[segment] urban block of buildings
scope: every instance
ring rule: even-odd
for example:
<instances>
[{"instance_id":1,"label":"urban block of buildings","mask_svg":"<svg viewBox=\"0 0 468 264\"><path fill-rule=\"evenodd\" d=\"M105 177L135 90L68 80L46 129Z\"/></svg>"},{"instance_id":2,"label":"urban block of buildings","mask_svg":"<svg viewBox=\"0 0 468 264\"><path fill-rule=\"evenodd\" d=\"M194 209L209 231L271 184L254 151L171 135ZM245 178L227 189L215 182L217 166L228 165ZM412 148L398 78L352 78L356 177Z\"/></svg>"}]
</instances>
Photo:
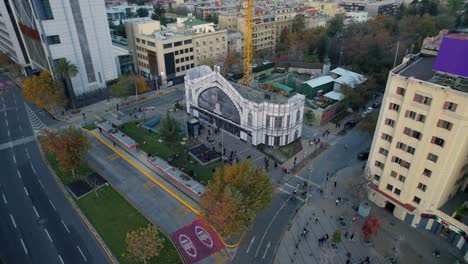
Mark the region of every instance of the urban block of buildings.
<instances>
[{"instance_id":1,"label":"urban block of buildings","mask_svg":"<svg viewBox=\"0 0 468 264\"><path fill-rule=\"evenodd\" d=\"M282 146L290 143L301 137L305 97L300 94L293 94L289 96L283 96L263 90L252 88L228 81L220 74L218 65L214 67L214 72L209 66L198 66L188 71L185 77L185 96L188 114L199 119L204 124L219 128L255 146L262 144L270 146Z\"/></svg>"},{"instance_id":2,"label":"urban block of buildings","mask_svg":"<svg viewBox=\"0 0 468 264\"><path fill-rule=\"evenodd\" d=\"M381 207L384 207L405 223L421 230L426 230L442 237L468 259L468 224L467 209L468 189L468 65L465 61L468 56L468 34L458 33L449 33L432 39L426 39L420 54L405 57L403 63L390 71L385 93L367 165L371 179L369 199Z\"/></svg>"}]
</instances>

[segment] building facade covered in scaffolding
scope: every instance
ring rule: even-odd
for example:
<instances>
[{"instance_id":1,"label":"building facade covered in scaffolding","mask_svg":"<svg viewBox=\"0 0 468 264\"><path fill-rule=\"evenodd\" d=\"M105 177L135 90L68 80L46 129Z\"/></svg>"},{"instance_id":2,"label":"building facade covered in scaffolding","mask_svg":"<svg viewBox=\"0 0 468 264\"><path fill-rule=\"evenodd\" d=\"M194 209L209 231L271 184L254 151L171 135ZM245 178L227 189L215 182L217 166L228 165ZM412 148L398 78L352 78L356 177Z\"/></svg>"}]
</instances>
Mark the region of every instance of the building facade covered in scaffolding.
<instances>
[{"instance_id":1,"label":"building facade covered in scaffolding","mask_svg":"<svg viewBox=\"0 0 468 264\"><path fill-rule=\"evenodd\" d=\"M205 125L221 129L255 146L262 144L270 146L283 146L301 138L305 97L300 94L284 96L266 91L252 88L227 81L219 72L219 67L215 66L214 71L209 66L198 66L188 71L185 77L185 92L187 108L187 113L197 118Z\"/></svg>"}]
</instances>

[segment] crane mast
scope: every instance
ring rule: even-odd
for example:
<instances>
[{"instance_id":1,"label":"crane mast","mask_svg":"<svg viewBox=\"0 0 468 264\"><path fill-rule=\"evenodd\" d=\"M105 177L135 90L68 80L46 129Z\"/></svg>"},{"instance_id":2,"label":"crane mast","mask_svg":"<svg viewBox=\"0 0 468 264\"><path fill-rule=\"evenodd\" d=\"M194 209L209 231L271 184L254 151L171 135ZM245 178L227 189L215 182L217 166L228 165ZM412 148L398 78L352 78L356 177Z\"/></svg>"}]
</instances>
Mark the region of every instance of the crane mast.
<instances>
[{"instance_id":1,"label":"crane mast","mask_svg":"<svg viewBox=\"0 0 468 264\"><path fill-rule=\"evenodd\" d=\"M253 22L254 4L254 0L244 0L243 5L245 13L244 14L244 64L243 62L244 68L244 75L242 81L245 86L251 83L253 76L252 72L253 50L252 52L253 46L252 40L253 34Z\"/></svg>"}]
</instances>

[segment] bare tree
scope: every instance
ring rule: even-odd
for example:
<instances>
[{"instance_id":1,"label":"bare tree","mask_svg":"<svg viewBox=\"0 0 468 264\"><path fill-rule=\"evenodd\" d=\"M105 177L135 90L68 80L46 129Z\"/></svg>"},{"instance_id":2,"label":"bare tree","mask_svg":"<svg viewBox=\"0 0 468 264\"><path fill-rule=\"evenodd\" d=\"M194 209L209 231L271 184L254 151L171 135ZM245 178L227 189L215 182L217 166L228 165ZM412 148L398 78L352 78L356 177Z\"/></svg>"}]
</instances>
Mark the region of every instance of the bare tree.
<instances>
[{"instance_id":1,"label":"bare tree","mask_svg":"<svg viewBox=\"0 0 468 264\"><path fill-rule=\"evenodd\" d=\"M397 239L396 238L392 244L393 255L393 259L394 263L398 263L398 259L400 256L402 252L401 251L401 245L405 238L403 235L400 235Z\"/></svg>"},{"instance_id":2,"label":"bare tree","mask_svg":"<svg viewBox=\"0 0 468 264\"><path fill-rule=\"evenodd\" d=\"M358 205L364 200L367 199L368 193L369 192L368 187L372 180L369 169L367 168L366 168L358 179L358 180L349 184L349 189L355 195L356 201Z\"/></svg>"}]
</instances>

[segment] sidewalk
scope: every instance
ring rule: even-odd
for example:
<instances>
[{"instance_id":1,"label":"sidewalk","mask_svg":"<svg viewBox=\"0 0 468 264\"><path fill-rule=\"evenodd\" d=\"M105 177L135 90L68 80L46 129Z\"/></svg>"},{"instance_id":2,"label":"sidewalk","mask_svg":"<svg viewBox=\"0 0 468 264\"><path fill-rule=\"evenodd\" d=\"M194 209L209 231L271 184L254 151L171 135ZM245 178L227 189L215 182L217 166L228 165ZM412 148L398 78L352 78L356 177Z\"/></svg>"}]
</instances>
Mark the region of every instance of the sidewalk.
<instances>
[{"instance_id":1,"label":"sidewalk","mask_svg":"<svg viewBox=\"0 0 468 264\"><path fill-rule=\"evenodd\" d=\"M351 255L351 263L361 263L366 257L370 257L370 263L391 263L384 257L393 257L395 253L392 249L400 238L398 260L402 263L454 263L456 259L451 253L449 245L436 236L414 229L395 218L388 212L371 204L372 208L370 215L384 220L378 231L378 235L371 238L371 244L364 243L362 229L365 219L361 219L356 223L352 222L352 217L358 213L351 207L357 204L357 200L349 186L361 172L361 166L343 168L336 174L327 185L323 194L314 191L307 204L304 205L291 222L289 229L283 236L281 243L277 251L274 263L346 263L348 251ZM337 249L332 248L331 242L332 234L337 229L341 230L342 242L337 244ZM330 235L328 241L320 248L317 240L326 234ZM434 258L431 252L438 248L441 252L441 259ZM346 231L349 236L354 233L354 242L344 238ZM310 230L305 238L300 235L304 228ZM339 195L343 201L337 205L335 201ZM337 179L337 189L333 185L333 181ZM339 216L344 216L344 222L339 221ZM315 223L315 216L319 216L319 221Z\"/></svg>"}]
</instances>

